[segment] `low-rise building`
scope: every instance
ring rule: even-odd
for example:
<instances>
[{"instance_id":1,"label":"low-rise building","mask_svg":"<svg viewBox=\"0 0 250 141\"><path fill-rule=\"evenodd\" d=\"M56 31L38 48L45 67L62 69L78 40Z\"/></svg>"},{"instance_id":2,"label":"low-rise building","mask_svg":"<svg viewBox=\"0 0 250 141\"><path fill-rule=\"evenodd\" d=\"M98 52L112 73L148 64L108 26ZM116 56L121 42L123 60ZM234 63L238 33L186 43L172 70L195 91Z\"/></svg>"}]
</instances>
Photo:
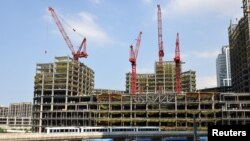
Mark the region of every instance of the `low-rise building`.
<instances>
[{"instance_id":1,"label":"low-rise building","mask_svg":"<svg viewBox=\"0 0 250 141\"><path fill-rule=\"evenodd\" d=\"M11 103L9 106L9 107L0 106L0 126L23 128L31 128L32 120L32 103L30 102L22 102L20 103Z\"/></svg>"}]
</instances>

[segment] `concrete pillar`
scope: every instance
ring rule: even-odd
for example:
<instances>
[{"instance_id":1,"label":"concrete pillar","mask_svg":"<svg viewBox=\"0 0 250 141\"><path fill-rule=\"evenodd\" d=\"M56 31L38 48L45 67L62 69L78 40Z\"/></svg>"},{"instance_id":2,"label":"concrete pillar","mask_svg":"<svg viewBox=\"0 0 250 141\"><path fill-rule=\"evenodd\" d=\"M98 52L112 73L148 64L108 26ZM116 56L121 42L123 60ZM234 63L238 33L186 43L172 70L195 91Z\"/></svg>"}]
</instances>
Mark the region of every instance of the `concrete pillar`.
<instances>
[{"instance_id":1,"label":"concrete pillar","mask_svg":"<svg viewBox=\"0 0 250 141\"><path fill-rule=\"evenodd\" d=\"M69 93L68 95L69 92L69 83L68 85L69 81L69 63L70 59L68 56L67 63L67 71L66 78L67 76L66 81L66 88L65 101L65 110L67 110L68 98ZM73 80L71 83L73 84Z\"/></svg>"},{"instance_id":2,"label":"concrete pillar","mask_svg":"<svg viewBox=\"0 0 250 141\"><path fill-rule=\"evenodd\" d=\"M43 104L44 89L44 84L45 76L43 71L42 76L42 83L41 98L40 108L39 115L39 128L38 132L41 133L42 131L42 127L41 129L42 123L42 118Z\"/></svg>"}]
</instances>

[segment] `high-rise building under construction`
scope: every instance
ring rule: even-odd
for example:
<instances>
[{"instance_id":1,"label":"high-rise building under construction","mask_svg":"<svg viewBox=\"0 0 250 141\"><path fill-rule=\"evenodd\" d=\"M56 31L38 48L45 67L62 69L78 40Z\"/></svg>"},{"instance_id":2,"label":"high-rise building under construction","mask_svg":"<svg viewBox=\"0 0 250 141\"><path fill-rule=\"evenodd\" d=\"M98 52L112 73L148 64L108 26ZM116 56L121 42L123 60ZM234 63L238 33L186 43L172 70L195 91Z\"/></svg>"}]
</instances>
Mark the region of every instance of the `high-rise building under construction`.
<instances>
[{"instance_id":1,"label":"high-rise building under construction","mask_svg":"<svg viewBox=\"0 0 250 141\"><path fill-rule=\"evenodd\" d=\"M249 39L250 41L250 26L249 28L250 22L249 18L250 14L250 10L249 8L250 4L249 0L243 0L243 10L244 16L239 20L237 24L233 24L232 21L228 29L229 41L230 53L231 69L232 89L235 92L250 92L250 63L250 52L249 47L250 49L250 44Z\"/></svg>"},{"instance_id":2,"label":"high-rise building under construction","mask_svg":"<svg viewBox=\"0 0 250 141\"><path fill-rule=\"evenodd\" d=\"M181 81L182 91L185 92L195 92L196 90L196 72L191 70L183 72L181 74Z\"/></svg>"},{"instance_id":3,"label":"high-rise building under construction","mask_svg":"<svg viewBox=\"0 0 250 141\"><path fill-rule=\"evenodd\" d=\"M90 98L87 96L91 93L94 87L94 71L82 63L76 61L69 57L55 57L54 63L37 64L35 79L33 106L33 131L40 132L47 126L53 125L54 126L59 126L63 125L65 126L87 125L88 121L82 120L76 123L78 121L66 120L62 121L63 117L67 118L67 114L77 114L76 117L84 117L84 112L82 111L76 112L77 107L83 110L84 106L78 107L74 104L83 101ZM67 110L69 112L63 112ZM80 97L85 96L87 97ZM55 118L48 118L53 117Z\"/></svg>"},{"instance_id":4,"label":"high-rise building under construction","mask_svg":"<svg viewBox=\"0 0 250 141\"><path fill-rule=\"evenodd\" d=\"M159 62L155 62L155 73L143 74L138 74L137 72L137 92L140 93L159 93L170 92L174 92L174 88L175 82L174 84L175 74L175 63L172 61L165 61L160 64ZM127 73L126 76L126 92L129 93L130 93L131 79L131 73Z\"/></svg>"},{"instance_id":5,"label":"high-rise building under construction","mask_svg":"<svg viewBox=\"0 0 250 141\"><path fill-rule=\"evenodd\" d=\"M148 73L142 74L138 73L137 76L137 93L162 93L175 92L175 88L176 82L175 84L176 79L175 62L173 61L165 61L160 64L159 62L155 62L155 72L153 73ZM181 75L181 79L182 91L185 92L192 92L196 91L196 76L195 71L189 70L191 71L182 72ZM127 73L126 76L126 92L130 94L131 78L131 73Z\"/></svg>"}]
</instances>

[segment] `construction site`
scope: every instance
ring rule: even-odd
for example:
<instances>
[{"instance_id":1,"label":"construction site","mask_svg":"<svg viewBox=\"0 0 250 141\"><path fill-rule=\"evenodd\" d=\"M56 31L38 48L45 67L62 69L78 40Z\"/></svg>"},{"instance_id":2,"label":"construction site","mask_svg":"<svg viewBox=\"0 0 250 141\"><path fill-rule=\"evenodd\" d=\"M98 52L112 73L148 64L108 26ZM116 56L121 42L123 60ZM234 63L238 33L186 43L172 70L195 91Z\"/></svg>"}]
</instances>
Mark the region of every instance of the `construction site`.
<instances>
[{"instance_id":1,"label":"construction site","mask_svg":"<svg viewBox=\"0 0 250 141\"><path fill-rule=\"evenodd\" d=\"M220 120L215 117L219 117L220 107L218 94L210 93L183 93L178 95L174 92L170 93L141 93L134 95L120 91L104 90L94 90L94 72L82 63L76 62L70 57L56 57L54 63L42 64L37 64L37 71L35 79L35 87L33 115L33 130L37 132L44 132L44 127L69 126L160 126L166 130L187 130L192 128L193 118L194 113L197 117L197 121L200 129L205 129L208 124L215 124Z\"/></svg>"},{"instance_id":2,"label":"construction site","mask_svg":"<svg viewBox=\"0 0 250 141\"><path fill-rule=\"evenodd\" d=\"M249 28L249 24L248 13L250 13L249 9L247 12L249 2L245 0L243 1L244 13L244 17L239 20L238 24L232 24L232 21L230 24L228 31L230 46L230 56L232 59L231 64L232 68L231 72L232 76L232 80L233 84L232 84L234 92L250 92L249 85L248 65L249 56L248 49L247 49L249 45L249 34L248 30ZM243 60L247 60L248 61L243 61ZM238 41L241 40L241 42Z\"/></svg>"},{"instance_id":3,"label":"construction site","mask_svg":"<svg viewBox=\"0 0 250 141\"><path fill-rule=\"evenodd\" d=\"M73 74L72 68L62 74L59 74L65 77L56 77L57 73L55 71L51 71L51 78L46 77L43 75L35 82L35 92L33 110L33 122L32 126L34 132L45 132L45 127L78 126L159 126L163 130L174 130L178 131L187 130L193 130L194 117L195 118L198 131L199 130L207 130L207 125L222 124L250 124L250 114L249 110L250 106L249 98L249 94L242 94L240 95L227 93L223 94L215 93L211 93L187 92L179 94L175 92L169 93L139 93L134 95L120 91L98 89L91 92L82 83L86 83L93 87L93 72L88 67L81 65L85 68L88 78L73 82L72 72ZM69 82L63 87L58 87L57 79L63 79ZM70 64L74 63L73 59L65 57L64 64ZM37 74L42 73L49 70L49 68L40 70ZM81 86L77 89L74 89L74 85ZM49 83L47 79L53 79ZM89 92L84 94L83 91ZM52 70L56 70L54 67Z\"/></svg>"},{"instance_id":4,"label":"construction site","mask_svg":"<svg viewBox=\"0 0 250 141\"><path fill-rule=\"evenodd\" d=\"M162 35L162 28L161 9L159 4L157 8L159 61L155 61L154 73L142 74L136 72L136 62L139 51L142 33L140 31L136 42L135 48L131 44L129 62L131 63L132 71L126 74L126 84L125 91L112 90L106 89L94 89L94 71L84 64L79 61L79 58L87 58L86 47L86 38L84 38L78 50L75 51L71 42L53 8L48 7L73 56L55 57L54 61L49 63L37 64L36 71L34 88L32 128L34 132L45 132L45 127L78 126L158 126L164 131L174 130L176 131L193 130L194 122L198 130L207 130L207 125L226 124L250 124L249 114L250 102L245 101L249 94L239 95L201 92L196 92L196 78L195 71L182 71L181 66L184 63L181 61L179 33L177 33L174 59L169 61L163 61L164 53ZM230 98L231 102L225 101Z\"/></svg>"},{"instance_id":5,"label":"construction site","mask_svg":"<svg viewBox=\"0 0 250 141\"><path fill-rule=\"evenodd\" d=\"M175 92L175 75L176 77L175 70L175 62L173 61L165 61L160 65L159 66L159 62L155 62L155 73L141 74L137 73L136 76L137 80L136 84L137 86L136 91L140 93L158 93ZM190 70L181 73L181 82L182 92L195 92L196 90L196 78L195 71ZM132 77L131 73L127 73L126 76L126 88L125 92L127 93L131 93L131 81Z\"/></svg>"}]
</instances>

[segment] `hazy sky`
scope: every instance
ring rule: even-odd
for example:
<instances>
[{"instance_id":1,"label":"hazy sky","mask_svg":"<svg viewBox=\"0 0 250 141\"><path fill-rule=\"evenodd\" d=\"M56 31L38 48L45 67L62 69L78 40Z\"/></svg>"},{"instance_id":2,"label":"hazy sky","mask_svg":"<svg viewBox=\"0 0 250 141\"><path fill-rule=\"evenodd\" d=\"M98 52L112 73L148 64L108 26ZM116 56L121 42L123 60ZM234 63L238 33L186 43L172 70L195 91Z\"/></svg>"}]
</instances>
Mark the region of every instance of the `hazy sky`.
<instances>
[{"instance_id":1,"label":"hazy sky","mask_svg":"<svg viewBox=\"0 0 250 141\"><path fill-rule=\"evenodd\" d=\"M181 57L184 62L183 71L191 69L196 71L197 79L197 88L211 87L216 85L216 75L215 60L217 55L220 51L222 46L228 44L228 37L227 30L231 18L234 24L242 15L242 0L76 0L72 1L60 0L2 0L0 3L0 15L1 19L0 24L0 86L1 90L0 95L0 105L7 105L11 102L32 101L34 86L34 79L36 67L36 63L45 63L52 62L55 56L60 56L71 55L70 51L62 37L50 14L47 9L51 5L65 22L63 24L73 43L77 48L83 38L77 33L69 29L72 27L87 38L87 51L89 55L87 59L80 59L95 71L95 88L99 88L125 90L125 73L131 70L130 62L128 61L130 44L134 44L139 31L143 32L140 51L138 56L137 67L137 73L150 73L154 72L154 63L158 58L157 33L157 4L161 5L163 16L163 38L165 55L164 60L173 60L176 34L178 31L180 35L180 41Z\"/></svg>"}]
</instances>

